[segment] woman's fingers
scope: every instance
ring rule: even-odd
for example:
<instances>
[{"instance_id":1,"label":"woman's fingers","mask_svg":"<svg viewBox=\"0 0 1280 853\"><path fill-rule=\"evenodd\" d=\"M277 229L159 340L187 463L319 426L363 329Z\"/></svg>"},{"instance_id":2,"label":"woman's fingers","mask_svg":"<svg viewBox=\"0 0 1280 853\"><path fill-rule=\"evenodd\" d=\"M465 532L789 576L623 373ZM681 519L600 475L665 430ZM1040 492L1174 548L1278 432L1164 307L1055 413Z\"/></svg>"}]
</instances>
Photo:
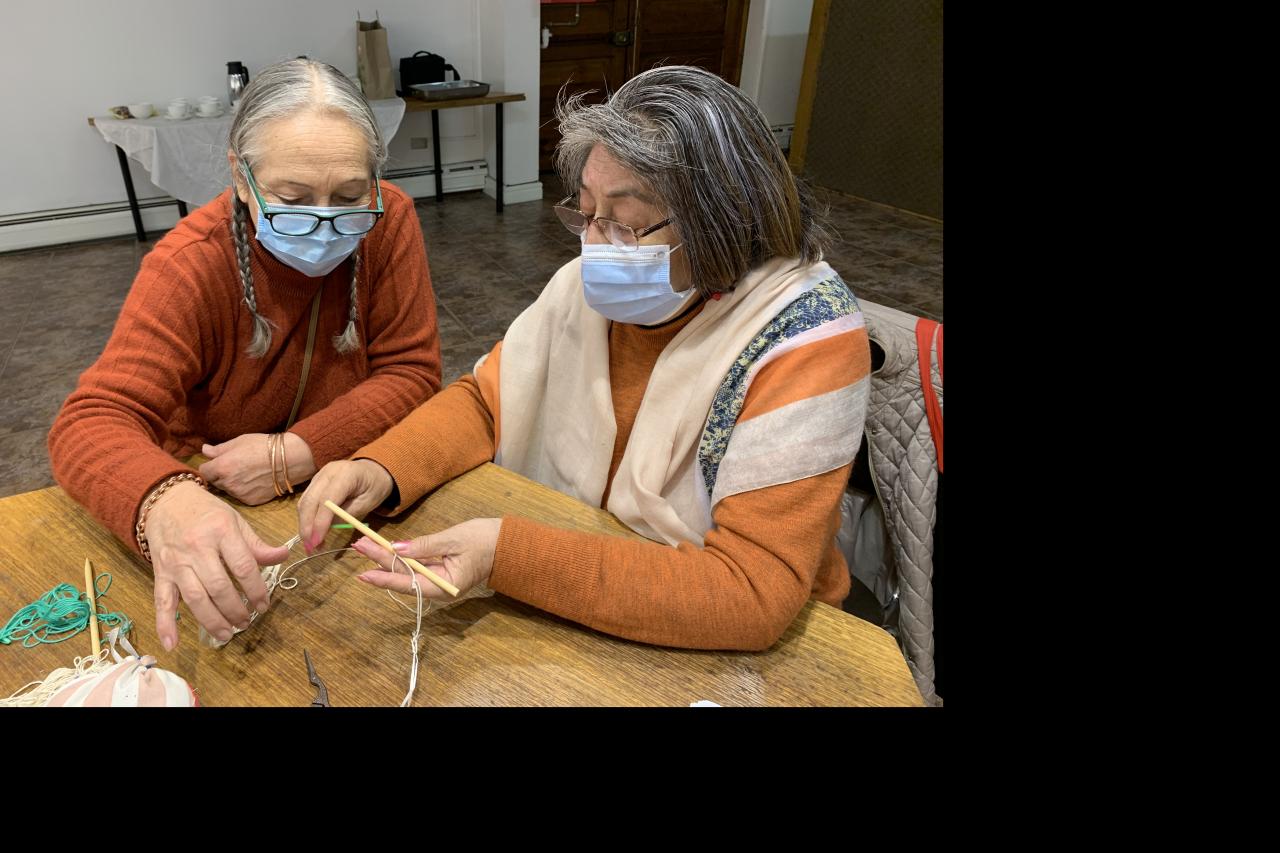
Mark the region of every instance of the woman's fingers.
<instances>
[{"instance_id":1,"label":"woman's fingers","mask_svg":"<svg viewBox=\"0 0 1280 853\"><path fill-rule=\"evenodd\" d=\"M312 480L298 504L299 530L307 553L311 553L323 540L334 520L334 514L325 505L325 501L332 501L357 518L362 518L380 503L390 491L390 486L377 482L369 476L370 471L362 465L363 460L332 462L320 470ZM373 462L388 483L391 477Z\"/></svg>"},{"instance_id":2,"label":"woman's fingers","mask_svg":"<svg viewBox=\"0 0 1280 853\"><path fill-rule=\"evenodd\" d=\"M154 596L157 634L165 651L172 651L178 645L177 615L180 593L177 584L168 579L157 577L154 586Z\"/></svg>"},{"instance_id":3,"label":"woman's fingers","mask_svg":"<svg viewBox=\"0 0 1280 853\"><path fill-rule=\"evenodd\" d=\"M228 620L193 570L187 569L177 573L177 577L173 579L177 585L183 599L192 612L199 624L221 641L229 640L233 634L232 624ZM246 622L248 615L247 610L244 615Z\"/></svg>"}]
</instances>

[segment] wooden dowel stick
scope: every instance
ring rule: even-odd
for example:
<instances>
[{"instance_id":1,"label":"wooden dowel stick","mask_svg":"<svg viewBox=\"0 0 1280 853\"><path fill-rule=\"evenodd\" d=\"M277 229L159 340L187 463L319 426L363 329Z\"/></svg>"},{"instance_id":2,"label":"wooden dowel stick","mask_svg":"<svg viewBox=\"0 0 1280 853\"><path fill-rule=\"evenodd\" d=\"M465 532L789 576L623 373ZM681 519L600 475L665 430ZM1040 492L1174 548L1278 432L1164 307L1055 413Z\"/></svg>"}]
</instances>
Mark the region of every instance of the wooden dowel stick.
<instances>
[{"instance_id":1,"label":"wooden dowel stick","mask_svg":"<svg viewBox=\"0 0 1280 853\"><path fill-rule=\"evenodd\" d=\"M84 565L86 588L89 607L89 625L91 633L93 652L95 660L100 653L101 648L98 622L96 614L96 588L94 582L91 562L87 557Z\"/></svg>"},{"instance_id":2,"label":"wooden dowel stick","mask_svg":"<svg viewBox=\"0 0 1280 853\"><path fill-rule=\"evenodd\" d=\"M396 553L390 542L336 504L330 500L325 500L324 506L350 524L356 529L392 553ZM455 586L437 575L412 558L399 554L401 560L432 582L441 589L456 597L459 593L459 589Z\"/></svg>"}]
</instances>

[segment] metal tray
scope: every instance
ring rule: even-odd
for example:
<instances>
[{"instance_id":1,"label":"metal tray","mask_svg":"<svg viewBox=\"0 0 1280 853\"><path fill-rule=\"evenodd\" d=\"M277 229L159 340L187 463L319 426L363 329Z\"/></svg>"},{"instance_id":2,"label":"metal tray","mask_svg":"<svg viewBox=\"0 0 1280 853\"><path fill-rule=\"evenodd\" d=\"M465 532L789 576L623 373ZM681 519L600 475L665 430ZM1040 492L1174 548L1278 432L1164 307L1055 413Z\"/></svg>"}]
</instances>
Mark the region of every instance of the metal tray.
<instances>
[{"instance_id":1,"label":"metal tray","mask_svg":"<svg viewBox=\"0 0 1280 853\"><path fill-rule=\"evenodd\" d=\"M411 85L410 90L413 97L425 100L437 100L480 97L486 96L490 90L490 84L469 80L458 80L443 82Z\"/></svg>"}]
</instances>

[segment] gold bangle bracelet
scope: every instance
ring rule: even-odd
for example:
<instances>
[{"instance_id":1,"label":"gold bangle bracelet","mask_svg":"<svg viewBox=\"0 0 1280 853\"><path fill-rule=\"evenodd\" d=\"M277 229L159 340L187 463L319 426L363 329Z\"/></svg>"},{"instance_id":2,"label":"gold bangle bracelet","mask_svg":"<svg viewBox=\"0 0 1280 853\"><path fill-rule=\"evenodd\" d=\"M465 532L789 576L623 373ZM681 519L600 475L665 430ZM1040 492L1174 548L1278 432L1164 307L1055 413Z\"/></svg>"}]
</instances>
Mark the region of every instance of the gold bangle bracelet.
<instances>
[{"instance_id":1,"label":"gold bangle bracelet","mask_svg":"<svg viewBox=\"0 0 1280 853\"><path fill-rule=\"evenodd\" d=\"M277 457L280 447L279 434L268 434L268 441L270 452L273 484L277 498L284 494L279 482Z\"/></svg>"},{"instance_id":2,"label":"gold bangle bracelet","mask_svg":"<svg viewBox=\"0 0 1280 853\"><path fill-rule=\"evenodd\" d=\"M289 478L287 462L287 449L285 443L285 439L286 433L280 433L279 438L280 452L282 467L282 477L285 485L285 489L288 494L293 494L294 490L290 482Z\"/></svg>"},{"instance_id":3,"label":"gold bangle bracelet","mask_svg":"<svg viewBox=\"0 0 1280 853\"><path fill-rule=\"evenodd\" d=\"M273 488L277 496L279 495L279 488L276 476L274 454L274 434L268 433L266 437L267 439L267 448L268 460L271 471L272 477Z\"/></svg>"}]
</instances>

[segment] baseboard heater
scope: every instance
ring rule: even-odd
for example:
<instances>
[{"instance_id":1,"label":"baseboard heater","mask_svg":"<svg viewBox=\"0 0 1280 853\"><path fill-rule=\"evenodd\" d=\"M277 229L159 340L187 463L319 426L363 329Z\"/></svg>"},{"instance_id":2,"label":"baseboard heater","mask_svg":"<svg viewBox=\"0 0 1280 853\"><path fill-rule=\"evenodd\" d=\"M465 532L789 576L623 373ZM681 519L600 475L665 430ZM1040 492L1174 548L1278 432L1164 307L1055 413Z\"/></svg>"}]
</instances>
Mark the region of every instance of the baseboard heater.
<instances>
[{"instance_id":1,"label":"baseboard heater","mask_svg":"<svg viewBox=\"0 0 1280 853\"><path fill-rule=\"evenodd\" d=\"M108 203L39 211L0 217L0 226L40 223L131 211L127 201L117 203ZM443 177L457 174L487 171L487 163L482 160L442 166ZM415 167L388 171L383 176L391 180L435 175L433 167ZM168 196L139 198L138 205L140 210L174 205L175 199Z\"/></svg>"}]
</instances>

